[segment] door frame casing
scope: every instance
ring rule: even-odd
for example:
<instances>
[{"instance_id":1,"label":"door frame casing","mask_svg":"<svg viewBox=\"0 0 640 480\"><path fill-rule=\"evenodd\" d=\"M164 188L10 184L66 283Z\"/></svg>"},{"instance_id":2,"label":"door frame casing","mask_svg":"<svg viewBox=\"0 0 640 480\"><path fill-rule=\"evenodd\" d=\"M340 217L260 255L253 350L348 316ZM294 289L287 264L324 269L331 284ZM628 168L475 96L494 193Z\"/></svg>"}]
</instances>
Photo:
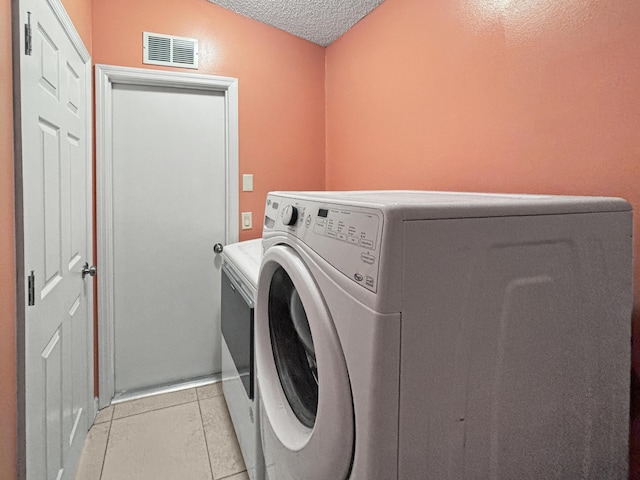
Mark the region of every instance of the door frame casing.
<instances>
[{"instance_id":1,"label":"door frame casing","mask_svg":"<svg viewBox=\"0 0 640 480\"><path fill-rule=\"evenodd\" d=\"M112 90L114 84L203 90L223 93L225 97L225 202L225 243L237 242L239 235L239 181L238 112L238 82L236 78L148 69L105 65L95 65L96 100L96 194L97 216L97 263L99 271L98 292L99 408L108 406L115 393L115 328L113 211L113 105Z\"/></svg>"},{"instance_id":2,"label":"door frame casing","mask_svg":"<svg viewBox=\"0 0 640 480\"><path fill-rule=\"evenodd\" d=\"M17 451L18 479L27 479L27 473L26 388L27 381L26 370L26 330L27 304L25 256L24 207L23 197L25 188L22 153L23 138L22 133L20 58L24 53L25 32L20 20L21 0L11 1L12 29L12 54L14 111L13 116L14 145L15 246L16 266L16 325L17 375ZM85 151L87 162L86 212L88 217L86 237L87 241L86 249L88 261L94 259L93 240L93 140L92 119L93 115L92 68L91 56L63 5L61 0L46 0L70 42L82 60L86 87L85 96L82 100L86 113L85 124ZM88 369L87 374L87 419L92 423L96 413L96 403L94 399L94 286L87 288L88 319L86 340ZM87 429L92 425L88 424Z\"/></svg>"}]
</instances>

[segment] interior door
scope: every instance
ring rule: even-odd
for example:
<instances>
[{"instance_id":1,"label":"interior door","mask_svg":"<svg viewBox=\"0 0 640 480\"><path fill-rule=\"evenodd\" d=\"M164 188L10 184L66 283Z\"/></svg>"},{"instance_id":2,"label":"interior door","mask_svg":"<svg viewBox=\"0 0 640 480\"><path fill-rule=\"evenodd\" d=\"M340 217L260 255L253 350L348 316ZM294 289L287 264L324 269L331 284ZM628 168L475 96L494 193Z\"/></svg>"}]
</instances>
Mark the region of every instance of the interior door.
<instances>
[{"instance_id":1,"label":"interior door","mask_svg":"<svg viewBox=\"0 0 640 480\"><path fill-rule=\"evenodd\" d=\"M21 145L23 196L24 269L32 288L27 288L25 315L26 435L27 479L71 479L91 421L93 354L92 350L93 320L91 276L83 278L82 271L85 262L91 262L91 166L89 151L90 131L87 95L87 71L91 58L83 59L68 36L50 2L35 0L21 0L19 4L21 24L30 24L32 35L32 51L22 50L20 57Z\"/></svg>"},{"instance_id":2,"label":"interior door","mask_svg":"<svg viewBox=\"0 0 640 480\"><path fill-rule=\"evenodd\" d=\"M112 93L113 123L113 233L114 254L115 394L119 395L212 375L221 372L220 345L220 259L211 249L216 242L224 243L226 226L225 117L225 98L223 93L203 90L122 84L114 84Z\"/></svg>"}]
</instances>

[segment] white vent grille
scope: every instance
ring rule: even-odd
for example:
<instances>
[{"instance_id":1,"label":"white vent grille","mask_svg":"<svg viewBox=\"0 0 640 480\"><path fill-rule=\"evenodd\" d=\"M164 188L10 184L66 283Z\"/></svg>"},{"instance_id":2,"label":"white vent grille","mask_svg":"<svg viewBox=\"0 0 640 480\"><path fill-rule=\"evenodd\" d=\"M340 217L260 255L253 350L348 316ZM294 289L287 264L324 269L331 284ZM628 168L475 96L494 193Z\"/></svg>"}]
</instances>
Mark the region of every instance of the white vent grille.
<instances>
[{"instance_id":1,"label":"white vent grille","mask_svg":"<svg viewBox=\"0 0 640 480\"><path fill-rule=\"evenodd\" d=\"M198 39L173 36L147 32L143 32L143 63L148 64L198 69Z\"/></svg>"}]
</instances>

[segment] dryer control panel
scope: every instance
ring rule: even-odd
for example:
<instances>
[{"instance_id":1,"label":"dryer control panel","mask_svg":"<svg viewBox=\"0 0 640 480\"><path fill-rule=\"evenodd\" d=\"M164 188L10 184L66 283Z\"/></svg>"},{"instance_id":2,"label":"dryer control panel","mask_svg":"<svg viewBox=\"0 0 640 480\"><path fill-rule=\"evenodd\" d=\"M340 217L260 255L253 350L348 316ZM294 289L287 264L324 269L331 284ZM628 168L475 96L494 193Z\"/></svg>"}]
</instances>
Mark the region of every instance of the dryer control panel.
<instances>
[{"instance_id":1,"label":"dryer control panel","mask_svg":"<svg viewBox=\"0 0 640 480\"><path fill-rule=\"evenodd\" d=\"M377 292L380 250L380 242L382 237L383 215L381 210L326 202L277 196L270 193L266 201L264 230L285 232L296 237L306 244L334 267L353 281L372 292Z\"/></svg>"}]
</instances>

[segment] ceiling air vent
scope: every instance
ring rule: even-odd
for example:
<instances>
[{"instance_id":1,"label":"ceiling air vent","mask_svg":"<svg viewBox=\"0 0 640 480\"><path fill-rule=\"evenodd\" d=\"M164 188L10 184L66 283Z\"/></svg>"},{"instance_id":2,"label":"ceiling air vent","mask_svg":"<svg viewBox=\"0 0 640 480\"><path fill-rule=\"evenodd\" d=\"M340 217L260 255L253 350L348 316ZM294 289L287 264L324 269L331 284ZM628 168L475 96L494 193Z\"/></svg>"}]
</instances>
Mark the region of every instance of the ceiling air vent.
<instances>
[{"instance_id":1,"label":"ceiling air vent","mask_svg":"<svg viewBox=\"0 0 640 480\"><path fill-rule=\"evenodd\" d=\"M198 40L195 39L147 32L143 32L143 63L148 64L198 69Z\"/></svg>"}]
</instances>

